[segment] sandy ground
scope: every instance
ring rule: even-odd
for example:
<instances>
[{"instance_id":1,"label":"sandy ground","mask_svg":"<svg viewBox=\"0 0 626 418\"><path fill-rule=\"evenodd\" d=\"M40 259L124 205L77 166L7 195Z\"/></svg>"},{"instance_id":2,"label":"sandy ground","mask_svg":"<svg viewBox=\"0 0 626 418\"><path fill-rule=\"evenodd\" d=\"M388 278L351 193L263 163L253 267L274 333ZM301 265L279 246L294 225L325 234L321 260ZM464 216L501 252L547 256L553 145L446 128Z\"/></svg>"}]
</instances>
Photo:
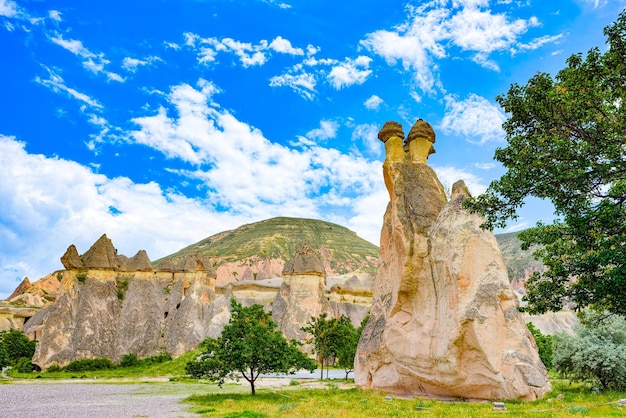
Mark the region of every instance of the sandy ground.
<instances>
[{"instance_id":1,"label":"sandy ground","mask_svg":"<svg viewBox=\"0 0 626 418\"><path fill-rule=\"evenodd\" d=\"M48 381L44 380L14 380L0 384L0 417L14 418L41 417L169 417L193 417L197 415L189 411L190 405L179 403L185 398L193 394L202 394L212 392L249 392L249 383L242 379L235 385L233 381L221 388L213 384L169 382L167 378L150 378L131 381L123 379L87 381L79 380ZM331 382L308 379L295 379L291 377L262 377L257 380L256 385L257 389L266 389L323 388ZM343 387L343 382L334 381L331 383ZM297 380L300 385L291 385L291 380Z\"/></svg>"}]
</instances>

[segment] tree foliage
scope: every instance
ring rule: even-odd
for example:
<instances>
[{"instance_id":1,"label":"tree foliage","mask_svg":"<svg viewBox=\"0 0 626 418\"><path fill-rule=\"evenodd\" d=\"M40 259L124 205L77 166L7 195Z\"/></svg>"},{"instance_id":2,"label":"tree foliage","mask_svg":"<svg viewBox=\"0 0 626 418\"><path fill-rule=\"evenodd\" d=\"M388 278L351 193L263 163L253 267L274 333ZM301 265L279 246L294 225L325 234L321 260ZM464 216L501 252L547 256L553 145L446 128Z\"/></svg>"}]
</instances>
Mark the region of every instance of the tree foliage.
<instances>
[{"instance_id":1,"label":"tree foliage","mask_svg":"<svg viewBox=\"0 0 626 418\"><path fill-rule=\"evenodd\" d=\"M616 315L604 316L587 312L582 317L581 324L575 327L575 335L561 333L556 335L553 362L554 369L565 377L576 380L596 379L605 389L626 390L626 322L623 317Z\"/></svg>"},{"instance_id":2,"label":"tree foliage","mask_svg":"<svg viewBox=\"0 0 626 418\"><path fill-rule=\"evenodd\" d=\"M15 329L8 329L10 330L0 331L0 367L10 366L14 366L18 363L20 359L25 358L30 362L34 354L36 346L36 342L28 338L21 330Z\"/></svg>"},{"instance_id":3,"label":"tree foliage","mask_svg":"<svg viewBox=\"0 0 626 418\"><path fill-rule=\"evenodd\" d=\"M553 355L554 345L554 336L550 335L545 335L537 328L531 323L527 323L527 326L533 337L537 345L538 349L539 356L543 363L547 368L552 368Z\"/></svg>"},{"instance_id":4,"label":"tree foliage","mask_svg":"<svg viewBox=\"0 0 626 418\"><path fill-rule=\"evenodd\" d=\"M324 366L328 367L336 362L338 366L343 368L346 373L346 379L354 367L354 360L361 332L369 317L365 318L358 329L353 326L351 320L347 317L343 315L339 318L330 318L324 313L317 317L311 319L302 330L313 334L312 340L321 368L321 378L323 379Z\"/></svg>"},{"instance_id":5,"label":"tree foliage","mask_svg":"<svg viewBox=\"0 0 626 418\"><path fill-rule=\"evenodd\" d=\"M559 220L551 225L540 224L520 234L524 249L538 243L535 254L547 267L546 272L532 277L527 286L527 299L531 313L559 310L570 303L577 310L590 306L599 310L626 315L626 146L626 9L613 24L604 29L609 49L602 54L598 48L590 49L585 58L580 54L570 56L565 67L553 79L548 73L538 73L523 86L513 84L507 94L498 97L497 101L511 117L503 124L507 145L496 150L495 159L504 165L507 171L501 178L491 183L486 193L466 202L466 208L486 215L485 228L504 227L507 221L517 217L516 212L529 196L551 200Z\"/></svg>"},{"instance_id":6,"label":"tree foliage","mask_svg":"<svg viewBox=\"0 0 626 418\"><path fill-rule=\"evenodd\" d=\"M229 322L224 328L219 339L206 339L202 345L203 351L196 361L188 362L186 372L195 377L205 377L213 381L217 381L220 386L224 383L226 378L233 378L242 377L250 383L251 393L255 395L255 382L261 373L284 373L291 374L300 369L314 370L316 367L314 361L308 358L299 348L299 344L295 340L287 341L276 327L269 314L265 312L262 306L257 304L248 307L244 307L233 299L231 303L231 317Z\"/></svg>"}]
</instances>

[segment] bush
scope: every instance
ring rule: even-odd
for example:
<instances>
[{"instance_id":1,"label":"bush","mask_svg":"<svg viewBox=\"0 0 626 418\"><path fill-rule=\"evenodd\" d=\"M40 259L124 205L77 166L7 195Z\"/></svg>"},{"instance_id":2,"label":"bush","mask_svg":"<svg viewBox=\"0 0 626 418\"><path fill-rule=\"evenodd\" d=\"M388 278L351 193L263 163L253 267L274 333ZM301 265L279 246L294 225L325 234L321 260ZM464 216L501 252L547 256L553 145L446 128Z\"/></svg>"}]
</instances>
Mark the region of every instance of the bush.
<instances>
[{"instance_id":1,"label":"bush","mask_svg":"<svg viewBox=\"0 0 626 418\"><path fill-rule=\"evenodd\" d=\"M528 323L527 326L533 337L538 347L539 356L546 368L551 369L552 367L554 344L554 336L550 335L545 335L531 323Z\"/></svg>"},{"instance_id":2,"label":"bush","mask_svg":"<svg viewBox=\"0 0 626 418\"><path fill-rule=\"evenodd\" d=\"M581 318L581 324L574 328L576 335L572 336L564 333L555 335L555 348L553 362L554 369L565 377L575 380L596 379L604 389L626 390L626 322L623 317L616 315L603 317L596 313L584 313Z\"/></svg>"},{"instance_id":3,"label":"bush","mask_svg":"<svg viewBox=\"0 0 626 418\"><path fill-rule=\"evenodd\" d=\"M86 359L76 360L72 362L63 368L64 371L78 372L110 369L114 368L114 365L109 358L93 358L91 359Z\"/></svg>"},{"instance_id":4,"label":"bush","mask_svg":"<svg viewBox=\"0 0 626 418\"><path fill-rule=\"evenodd\" d=\"M168 354L163 352L156 356L149 357L141 361L142 364L147 365L158 364L166 362L172 360L172 357Z\"/></svg>"},{"instance_id":5,"label":"bush","mask_svg":"<svg viewBox=\"0 0 626 418\"><path fill-rule=\"evenodd\" d=\"M128 354L126 354L121 357L120 364L121 367L130 367L137 366L140 362L136 354L132 353Z\"/></svg>"},{"instance_id":6,"label":"bush","mask_svg":"<svg viewBox=\"0 0 626 418\"><path fill-rule=\"evenodd\" d=\"M25 358L20 358L17 362L15 368L18 372L23 373L31 373L35 368L35 367L31 362L31 358L27 358L23 357Z\"/></svg>"},{"instance_id":7,"label":"bush","mask_svg":"<svg viewBox=\"0 0 626 418\"><path fill-rule=\"evenodd\" d=\"M46 369L46 372L53 373L57 372L61 372L63 370L56 362Z\"/></svg>"},{"instance_id":8,"label":"bush","mask_svg":"<svg viewBox=\"0 0 626 418\"><path fill-rule=\"evenodd\" d=\"M0 331L0 366L14 366L22 358L32 358L34 354L36 346L36 342L28 338L21 330L14 329L10 329L5 331Z\"/></svg>"}]
</instances>

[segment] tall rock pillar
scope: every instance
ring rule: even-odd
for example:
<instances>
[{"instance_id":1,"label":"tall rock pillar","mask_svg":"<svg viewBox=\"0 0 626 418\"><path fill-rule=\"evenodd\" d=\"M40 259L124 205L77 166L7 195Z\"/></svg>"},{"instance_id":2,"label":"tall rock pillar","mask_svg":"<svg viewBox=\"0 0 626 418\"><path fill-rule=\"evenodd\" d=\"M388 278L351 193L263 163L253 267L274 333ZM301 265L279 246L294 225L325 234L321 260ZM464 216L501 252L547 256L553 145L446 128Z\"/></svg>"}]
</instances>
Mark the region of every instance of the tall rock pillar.
<instances>
[{"instance_id":1,"label":"tall rock pillar","mask_svg":"<svg viewBox=\"0 0 626 418\"><path fill-rule=\"evenodd\" d=\"M434 152L435 135L430 124L419 119L411 130L399 154L398 139L403 137L401 125L388 121L378 135L386 145L387 155L382 172L391 198L384 217L380 246L380 263L375 281L370 319L362 334L355 361L355 381L358 386L375 388L402 395L454 399L536 399L551 389L545 368L538 357L536 346L517 310L516 300L508 282L507 270L493 234L480 229L482 218L464 211L460 203L469 195L463 181L455 184L450 202L446 198L444 190L435 173L426 163L428 156Z\"/></svg>"}]
</instances>

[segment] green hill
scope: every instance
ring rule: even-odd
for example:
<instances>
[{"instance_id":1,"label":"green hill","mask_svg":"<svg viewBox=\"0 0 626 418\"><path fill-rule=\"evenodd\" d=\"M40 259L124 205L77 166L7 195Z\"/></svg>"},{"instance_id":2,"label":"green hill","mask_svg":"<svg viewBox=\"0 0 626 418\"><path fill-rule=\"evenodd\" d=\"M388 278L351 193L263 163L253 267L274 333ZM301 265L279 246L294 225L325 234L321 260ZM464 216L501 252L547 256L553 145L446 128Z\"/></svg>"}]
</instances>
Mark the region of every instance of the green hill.
<instances>
[{"instance_id":1,"label":"green hill","mask_svg":"<svg viewBox=\"0 0 626 418\"><path fill-rule=\"evenodd\" d=\"M356 270L375 272L378 255L378 247L356 235L356 233L342 226L319 220L296 218L278 217L259 222L244 225L233 230L222 232L204 239L164 258L176 259L192 253L199 253L217 262L235 262L250 259L275 259L290 260L303 241L307 241L313 249L321 249L322 256L329 261L332 269L340 274Z\"/></svg>"}]
</instances>

